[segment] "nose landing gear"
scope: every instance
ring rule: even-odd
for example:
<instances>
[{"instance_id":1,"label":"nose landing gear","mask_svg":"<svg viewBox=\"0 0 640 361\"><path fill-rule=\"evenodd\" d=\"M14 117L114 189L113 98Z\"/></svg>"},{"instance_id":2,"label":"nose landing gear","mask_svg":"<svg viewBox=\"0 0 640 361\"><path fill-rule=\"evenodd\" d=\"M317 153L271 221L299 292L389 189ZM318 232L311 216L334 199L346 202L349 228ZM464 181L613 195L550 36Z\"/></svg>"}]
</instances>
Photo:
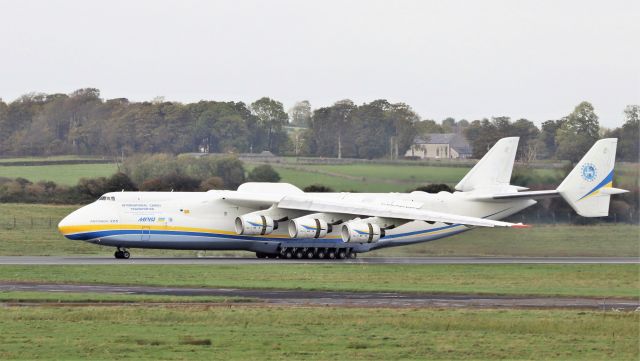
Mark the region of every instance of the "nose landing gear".
<instances>
[{"instance_id":1,"label":"nose landing gear","mask_svg":"<svg viewBox=\"0 0 640 361\"><path fill-rule=\"evenodd\" d=\"M124 249L121 249L119 246L114 254L114 257L117 259L128 259L130 258L130 254L128 250Z\"/></svg>"}]
</instances>

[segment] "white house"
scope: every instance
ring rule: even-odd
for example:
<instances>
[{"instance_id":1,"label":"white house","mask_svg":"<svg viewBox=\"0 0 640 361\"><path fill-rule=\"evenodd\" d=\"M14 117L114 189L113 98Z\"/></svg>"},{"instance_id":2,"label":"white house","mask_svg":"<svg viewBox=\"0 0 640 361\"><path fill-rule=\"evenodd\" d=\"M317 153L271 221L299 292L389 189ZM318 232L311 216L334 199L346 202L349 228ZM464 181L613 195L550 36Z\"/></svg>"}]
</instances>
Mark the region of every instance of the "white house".
<instances>
[{"instance_id":1,"label":"white house","mask_svg":"<svg viewBox=\"0 0 640 361\"><path fill-rule=\"evenodd\" d=\"M472 154L472 149L468 141L461 134L449 133L442 134L436 133L415 137L413 144L405 154L408 157L418 157L422 159L428 158L433 159L446 159L469 158Z\"/></svg>"}]
</instances>

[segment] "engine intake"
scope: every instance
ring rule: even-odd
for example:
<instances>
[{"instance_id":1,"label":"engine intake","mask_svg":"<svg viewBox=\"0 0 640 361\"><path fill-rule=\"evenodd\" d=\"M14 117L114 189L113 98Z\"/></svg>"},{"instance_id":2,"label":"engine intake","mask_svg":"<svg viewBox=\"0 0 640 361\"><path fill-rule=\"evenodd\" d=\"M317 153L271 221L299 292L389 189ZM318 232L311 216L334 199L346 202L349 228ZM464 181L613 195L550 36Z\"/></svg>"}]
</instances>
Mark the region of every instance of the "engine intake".
<instances>
[{"instance_id":1,"label":"engine intake","mask_svg":"<svg viewBox=\"0 0 640 361\"><path fill-rule=\"evenodd\" d=\"M288 231L291 238L320 238L325 237L330 230L330 226L326 221L318 219L310 218L298 218L290 221L288 227Z\"/></svg>"},{"instance_id":2,"label":"engine intake","mask_svg":"<svg viewBox=\"0 0 640 361\"><path fill-rule=\"evenodd\" d=\"M380 238L384 236L384 230L377 224L366 222L356 221L346 223L342 226L341 235L343 242L372 243L377 242Z\"/></svg>"},{"instance_id":3,"label":"engine intake","mask_svg":"<svg viewBox=\"0 0 640 361\"><path fill-rule=\"evenodd\" d=\"M275 228L275 221L271 218L267 216L259 215L244 215L236 218L235 221L235 230L237 234L242 235L264 235L269 234L273 232Z\"/></svg>"}]
</instances>

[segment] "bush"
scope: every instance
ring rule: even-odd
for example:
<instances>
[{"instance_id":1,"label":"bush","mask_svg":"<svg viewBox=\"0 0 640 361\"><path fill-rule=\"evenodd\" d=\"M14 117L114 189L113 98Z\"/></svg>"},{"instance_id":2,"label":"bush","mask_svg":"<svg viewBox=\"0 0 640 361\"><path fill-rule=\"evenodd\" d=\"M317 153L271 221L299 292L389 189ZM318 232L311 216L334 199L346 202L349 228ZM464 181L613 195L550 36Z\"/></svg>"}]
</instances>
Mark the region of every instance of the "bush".
<instances>
[{"instance_id":1,"label":"bush","mask_svg":"<svg viewBox=\"0 0 640 361\"><path fill-rule=\"evenodd\" d=\"M306 187L302 190L305 192L314 192L318 193L325 192L333 192L335 191L331 188L330 187L318 184L314 184Z\"/></svg>"},{"instance_id":2,"label":"bush","mask_svg":"<svg viewBox=\"0 0 640 361\"><path fill-rule=\"evenodd\" d=\"M156 154L154 155L139 155L133 156L125 160L122 170L137 184L142 184L146 181L161 178L170 174L182 175L197 179L201 182L214 176L221 178L226 189L235 189L245 181L245 171L242 162L234 157L204 157L182 156L178 157L167 154Z\"/></svg>"},{"instance_id":3,"label":"bush","mask_svg":"<svg viewBox=\"0 0 640 361\"><path fill-rule=\"evenodd\" d=\"M207 179L201 182L200 186L200 190L202 191L206 191L214 189L218 190L223 189L224 189L224 183L222 179L222 178L215 176Z\"/></svg>"},{"instance_id":4,"label":"bush","mask_svg":"<svg viewBox=\"0 0 640 361\"><path fill-rule=\"evenodd\" d=\"M248 181L257 182L278 182L281 178L277 172L273 168L271 165L261 165L256 167L250 172L248 177Z\"/></svg>"},{"instance_id":5,"label":"bush","mask_svg":"<svg viewBox=\"0 0 640 361\"><path fill-rule=\"evenodd\" d=\"M184 175L174 173L168 175L151 179L144 182L140 188L143 191L199 191L201 181L195 178Z\"/></svg>"},{"instance_id":6,"label":"bush","mask_svg":"<svg viewBox=\"0 0 640 361\"><path fill-rule=\"evenodd\" d=\"M444 191L445 192L453 193L454 191L455 190L446 184L431 184L424 186L420 186L414 189L413 191L421 191L429 193L436 193Z\"/></svg>"}]
</instances>

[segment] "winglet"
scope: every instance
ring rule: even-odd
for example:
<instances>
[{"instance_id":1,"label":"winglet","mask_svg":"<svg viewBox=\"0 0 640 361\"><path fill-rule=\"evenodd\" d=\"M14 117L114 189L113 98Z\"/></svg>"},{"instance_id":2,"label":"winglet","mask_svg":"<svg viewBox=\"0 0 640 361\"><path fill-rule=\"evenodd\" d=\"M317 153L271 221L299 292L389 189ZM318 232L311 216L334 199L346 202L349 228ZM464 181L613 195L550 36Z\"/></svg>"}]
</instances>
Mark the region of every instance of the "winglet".
<instances>
[{"instance_id":1,"label":"winglet","mask_svg":"<svg viewBox=\"0 0 640 361\"><path fill-rule=\"evenodd\" d=\"M512 228L532 228L532 225L519 223L517 224L515 224L510 227Z\"/></svg>"}]
</instances>

